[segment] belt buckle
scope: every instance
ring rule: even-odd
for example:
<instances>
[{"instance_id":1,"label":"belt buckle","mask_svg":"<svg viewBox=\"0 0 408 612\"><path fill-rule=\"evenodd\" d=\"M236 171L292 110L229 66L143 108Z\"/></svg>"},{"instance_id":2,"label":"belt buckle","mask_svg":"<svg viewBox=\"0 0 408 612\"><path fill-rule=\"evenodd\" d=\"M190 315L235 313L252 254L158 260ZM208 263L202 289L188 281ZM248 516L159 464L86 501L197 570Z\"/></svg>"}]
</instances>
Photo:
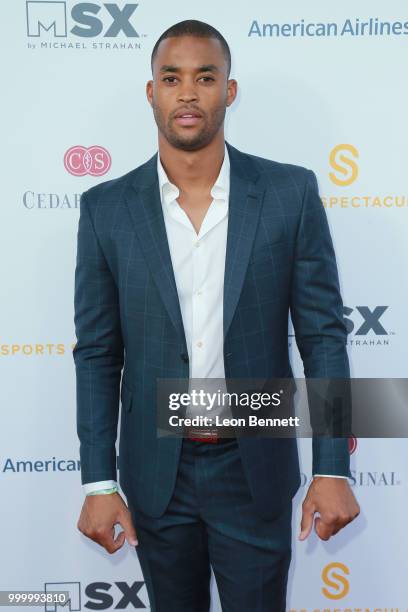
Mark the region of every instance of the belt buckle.
<instances>
[{"instance_id":1,"label":"belt buckle","mask_svg":"<svg viewBox=\"0 0 408 612\"><path fill-rule=\"evenodd\" d=\"M217 443L218 441L218 437L219 437L217 433L205 435L204 436L202 432L195 430L189 430L187 435L188 439L195 441L197 441L209 443Z\"/></svg>"}]
</instances>

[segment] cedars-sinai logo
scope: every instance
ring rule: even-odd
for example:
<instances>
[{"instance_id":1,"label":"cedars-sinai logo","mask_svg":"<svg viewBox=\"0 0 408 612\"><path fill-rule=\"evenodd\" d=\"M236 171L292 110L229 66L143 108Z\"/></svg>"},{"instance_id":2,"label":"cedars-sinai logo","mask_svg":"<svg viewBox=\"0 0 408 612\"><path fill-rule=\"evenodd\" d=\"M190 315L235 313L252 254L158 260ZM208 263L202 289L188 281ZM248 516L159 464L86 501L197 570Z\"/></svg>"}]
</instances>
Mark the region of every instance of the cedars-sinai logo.
<instances>
[{"instance_id":1,"label":"cedars-sinai logo","mask_svg":"<svg viewBox=\"0 0 408 612\"><path fill-rule=\"evenodd\" d=\"M350 435L348 438L348 447L349 453L350 455L354 453L356 451L357 445L357 439L354 435Z\"/></svg>"},{"instance_id":2,"label":"cedars-sinai logo","mask_svg":"<svg viewBox=\"0 0 408 612\"><path fill-rule=\"evenodd\" d=\"M83 176L87 175L96 176L100 176L105 174L109 171L112 162L110 154L104 147L96 145L87 148L79 145L76 145L67 150L64 156L64 166L69 173L75 176Z\"/></svg>"}]
</instances>

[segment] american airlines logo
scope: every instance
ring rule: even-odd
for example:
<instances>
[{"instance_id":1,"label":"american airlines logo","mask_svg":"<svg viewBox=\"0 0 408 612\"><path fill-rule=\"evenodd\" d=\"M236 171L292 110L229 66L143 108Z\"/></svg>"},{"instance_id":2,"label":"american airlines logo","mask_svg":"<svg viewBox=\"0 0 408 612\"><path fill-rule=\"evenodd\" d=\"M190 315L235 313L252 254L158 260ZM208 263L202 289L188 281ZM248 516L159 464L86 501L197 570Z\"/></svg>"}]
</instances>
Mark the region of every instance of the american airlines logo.
<instances>
[{"instance_id":1,"label":"american airlines logo","mask_svg":"<svg viewBox=\"0 0 408 612\"><path fill-rule=\"evenodd\" d=\"M138 39L139 35L132 22L138 4L128 3L123 6L113 3L106 3L102 4L89 2L78 3L73 5L69 12L66 1L44 1L30 0L26 2L27 36L37 38L44 36L59 38L65 38L70 35L86 39L98 37L100 35L106 38L115 38L119 36Z\"/></svg>"}]
</instances>

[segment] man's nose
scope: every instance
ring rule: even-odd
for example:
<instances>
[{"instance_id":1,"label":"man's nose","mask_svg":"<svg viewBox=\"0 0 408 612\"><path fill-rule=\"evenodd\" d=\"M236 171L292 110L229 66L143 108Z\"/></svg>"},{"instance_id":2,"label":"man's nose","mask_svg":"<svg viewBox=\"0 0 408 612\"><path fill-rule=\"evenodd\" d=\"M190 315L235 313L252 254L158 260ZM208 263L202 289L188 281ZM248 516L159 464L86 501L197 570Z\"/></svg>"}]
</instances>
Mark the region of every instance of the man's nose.
<instances>
[{"instance_id":1,"label":"man's nose","mask_svg":"<svg viewBox=\"0 0 408 612\"><path fill-rule=\"evenodd\" d=\"M179 94L178 99L183 102L188 102L196 100L198 100L198 94L194 85L185 84L180 90Z\"/></svg>"}]
</instances>

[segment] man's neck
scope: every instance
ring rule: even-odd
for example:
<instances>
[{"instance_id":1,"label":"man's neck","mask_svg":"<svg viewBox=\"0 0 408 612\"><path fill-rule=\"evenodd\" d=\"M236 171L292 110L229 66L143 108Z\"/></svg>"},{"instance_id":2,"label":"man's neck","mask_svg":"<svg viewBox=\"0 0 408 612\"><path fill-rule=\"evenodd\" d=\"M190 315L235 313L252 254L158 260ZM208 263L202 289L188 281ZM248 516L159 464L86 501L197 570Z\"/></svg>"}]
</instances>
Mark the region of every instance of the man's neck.
<instances>
[{"instance_id":1,"label":"man's neck","mask_svg":"<svg viewBox=\"0 0 408 612\"><path fill-rule=\"evenodd\" d=\"M166 173L171 183L175 184L179 189L181 193L200 193L209 191L214 184L219 174L222 164L224 156L225 146L224 136L214 138L212 142L207 146L196 151L187 151L173 147L172 145L159 134L159 153L161 162Z\"/></svg>"}]
</instances>

